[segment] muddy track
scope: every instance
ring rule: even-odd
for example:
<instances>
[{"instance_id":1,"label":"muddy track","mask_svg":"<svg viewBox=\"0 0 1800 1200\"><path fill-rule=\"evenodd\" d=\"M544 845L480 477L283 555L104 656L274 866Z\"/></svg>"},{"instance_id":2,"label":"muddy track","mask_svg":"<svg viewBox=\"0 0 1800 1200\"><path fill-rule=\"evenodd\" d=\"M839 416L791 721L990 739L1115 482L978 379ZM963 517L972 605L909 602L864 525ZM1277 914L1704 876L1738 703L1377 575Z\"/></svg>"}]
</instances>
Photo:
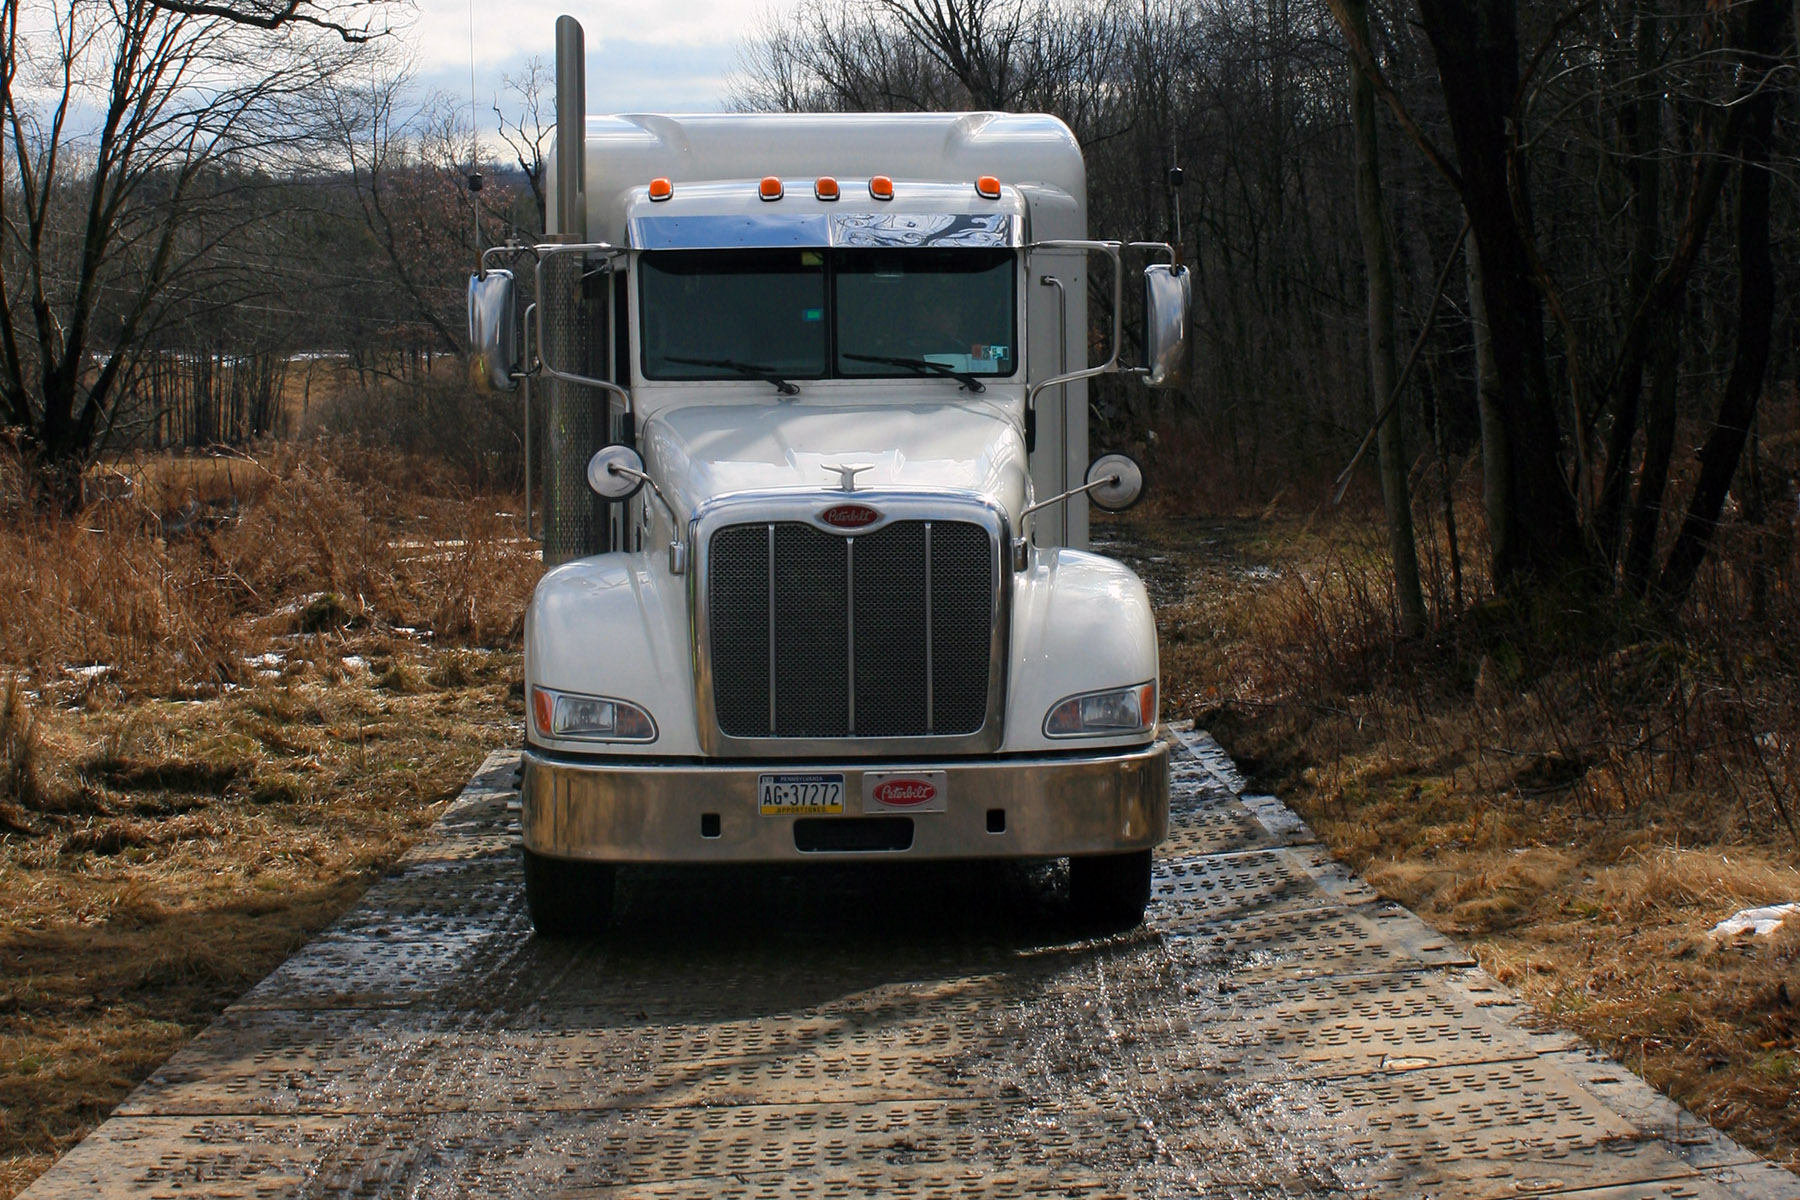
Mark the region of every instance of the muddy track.
<instances>
[{"instance_id":1,"label":"muddy track","mask_svg":"<svg viewBox=\"0 0 1800 1200\"><path fill-rule=\"evenodd\" d=\"M24 1195L28 1197L858 1196L1491 1197L1577 1193L1595 1200L1800 1196L1800 1181L1744 1151L1570 1037L1527 1030L1517 1002L1404 909L1381 901L1318 850L1304 824L1272 798L1251 796L1210 738L1181 732L1176 752L1174 814L1146 927L1105 937L1071 924L1055 867L873 863L812 867L627 871L612 935L597 942L554 942L532 936L520 903L510 755L495 754L427 840L351 912L239 1001Z\"/></svg>"}]
</instances>

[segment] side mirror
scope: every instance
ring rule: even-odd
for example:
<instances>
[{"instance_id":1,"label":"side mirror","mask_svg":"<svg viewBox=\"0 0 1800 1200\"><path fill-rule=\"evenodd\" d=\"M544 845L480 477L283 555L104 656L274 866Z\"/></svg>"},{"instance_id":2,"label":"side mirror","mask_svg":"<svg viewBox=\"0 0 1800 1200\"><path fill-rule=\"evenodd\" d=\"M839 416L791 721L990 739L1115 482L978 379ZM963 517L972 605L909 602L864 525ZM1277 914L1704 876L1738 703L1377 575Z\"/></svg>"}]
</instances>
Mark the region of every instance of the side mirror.
<instances>
[{"instance_id":1,"label":"side mirror","mask_svg":"<svg viewBox=\"0 0 1800 1200\"><path fill-rule=\"evenodd\" d=\"M479 390L513 391L518 385L514 375L520 365L513 276L509 270L494 269L481 276L471 276L468 284L469 362L471 384Z\"/></svg>"},{"instance_id":2,"label":"side mirror","mask_svg":"<svg viewBox=\"0 0 1800 1200\"><path fill-rule=\"evenodd\" d=\"M1191 274L1184 266L1167 264L1154 264L1146 267L1144 272L1145 298L1144 311L1145 385L1155 388L1181 387L1186 382L1188 355L1187 347L1191 302Z\"/></svg>"},{"instance_id":3,"label":"side mirror","mask_svg":"<svg viewBox=\"0 0 1800 1200\"><path fill-rule=\"evenodd\" d=\"M1141 498L1144 488L1144 478L1142 470L1134 460L1124 454L1110 453L1096 459L1087 471L1085 481L1090 501L1097 507L1108 512L1119 512L1129 508Z\"/></svg>"},{"instance_id":4,"label":"side mirror","mask_svg":"<svg viewBox=\"0 0 1800 1200\"><path fill-rule=\"evenodd\" d=\"M636 493L647 479L641 457L630 447L618 443L604 447L593 455L587 467L587 479L592 490L605 500L614 502L628 499Z\"/></svg>"}]
</instances>

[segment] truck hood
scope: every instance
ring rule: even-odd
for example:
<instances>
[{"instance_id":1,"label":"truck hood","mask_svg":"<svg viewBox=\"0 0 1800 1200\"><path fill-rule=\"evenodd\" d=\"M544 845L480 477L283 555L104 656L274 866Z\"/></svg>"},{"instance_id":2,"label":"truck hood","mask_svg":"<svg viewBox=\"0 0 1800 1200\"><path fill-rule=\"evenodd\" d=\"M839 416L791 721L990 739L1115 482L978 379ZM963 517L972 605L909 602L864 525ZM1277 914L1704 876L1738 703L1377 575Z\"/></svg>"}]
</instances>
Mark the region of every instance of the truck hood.
<instances>
[{"instance_id":1,"label":"truck hood","mask_svg":"<svg viewBox=\"0 0 1800 1200\"><path fill-rule=\"evenodd\" d=\"M791 404L699 405L659 412L644 423L642 445L645 463L685 522L705 500L732 493L785 490L838 491L842 486L840 473L829 468L853 463L870 467L855 476L856 489L951 490L978 493L1002 506L1013 521L1027 502L1028 462L1020 429L999 407L967 400L957 404L884 404L805 407Z\"/></svg>"}]
</instances>

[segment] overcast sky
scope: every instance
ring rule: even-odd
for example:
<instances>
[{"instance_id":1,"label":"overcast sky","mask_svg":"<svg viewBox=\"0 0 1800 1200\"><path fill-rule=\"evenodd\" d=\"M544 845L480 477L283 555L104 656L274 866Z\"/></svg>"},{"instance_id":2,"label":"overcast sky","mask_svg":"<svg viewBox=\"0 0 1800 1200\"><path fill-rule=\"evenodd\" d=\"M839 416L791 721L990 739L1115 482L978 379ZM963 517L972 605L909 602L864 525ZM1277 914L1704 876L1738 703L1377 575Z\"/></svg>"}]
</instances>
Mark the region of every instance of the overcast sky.
<instances>
[{"instance_id":1,"label":"overcast sky","mask_svg":"<svg viewBox=\"0 0 1800 1200\"><path fill-rule=\"evenodd\" d=\"M495 98L504 102L502 79L518 74L533 55L554 69L554 20L565 11L581 20L586 34L588 113L714 111L724 107L731 75L738 69L741 50L765 15L779 16L794 0L592 0L578 5L548 0L474 0L474 55L477 110L490 137ZM415 46L421 81L462 98L469 96L470 48L470 0L416 0L417 20L403 36Z\"/></svg>"}]
</instances>

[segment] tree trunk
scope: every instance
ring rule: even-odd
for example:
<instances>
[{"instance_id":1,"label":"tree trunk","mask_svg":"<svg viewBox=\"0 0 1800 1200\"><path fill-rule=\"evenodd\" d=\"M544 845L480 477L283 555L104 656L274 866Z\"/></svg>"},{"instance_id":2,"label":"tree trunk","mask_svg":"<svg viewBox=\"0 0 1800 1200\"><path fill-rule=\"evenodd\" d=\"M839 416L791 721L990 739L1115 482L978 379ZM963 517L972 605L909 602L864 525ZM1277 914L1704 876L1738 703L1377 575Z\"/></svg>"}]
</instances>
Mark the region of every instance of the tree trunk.
<instances>
[{"instance_id":1,"label":"tree trunk","mask_svg":"<svg viewBox=\"0 0 1800 1200\"><path fill-rule=\"evenodd\" d=\"M1645 446L1632 513L1624 567L1625 586L1633 596L1645 595L1653 572L1656 543L1673 455L1680 362L1679 345L1686 288L1676 291L1673 305L1658 324L1658 335L1650 356L1651 378L1644 415Z\"/></svg>"},{"instance_id":2,"label":"tree trunk","mask_svg":"<svg viewBox=\"0 0 1800 1200\"><path fill-rule=\"evenodd\" d=\"M1427 621L1420 581L1410 501L1401 404L1395 394L1398 374L1395 353L1394 272L1379 174L1378 143L1373 87L1356 54L1349 57L1356 180L1356 206L1367 280L1368 353L1374 410L1376 415L1378 462L1394 576L1396 602L1402 635L1411 639L1424 634ZM1364 45L1370 44L1366 0L1344 0L1343 9Z\"/></svg>"},{"instance_id":3,"label":"tree trunk","mask_svg":"<svg viewBox=\"0 0 1800 1200\"><path fill-rule=\"evenodd\" d=\"M1573 496L1562 468L1557 410L1550 385L1542 310L1522 227L1531 221L1525 180L1511 177L1523 167L1512 159L1507 126L1514 117L1519 71L1515 0L1420 0L1418 12L1433 50L1459 163L1463 199L1480 259L1480 272L1494 372L1494 397L1506 446L1508 536L1496 540L1492 573L1501 591L1518 592L1541 580L1592 580L1592 567L1582 539Z\"/></svg>"},{"instance_id":4,"label":"tree trunk","mask_svg":"<svg viewBox=\"0 0 1800 1200\"><path fill-rule=\"evenodd\" d=\"M1630 206L1634 235L1627 267L1627 303L1633 312L1649 298L1654 280L1657 250L1661 240L1659 130L1661 115L1661 91L1656 70L1661 41L1649 0L1641 0L1636 25L1636 65L1639 78L1636 100L1622 109L1621 122L1624 145L1632 161L1632 191ZM1625 363L1612 398L1613 422L1609 438L1602 489L1595 520L1602 551L1609 562L1616 561L1623 534L1623 516L1633 455L1632 450L1640 419L1643 357L1634 355Z\"/></svg>"},{"instance_id":5,"label":"tree trunk","mask_svg":"<svg viewBox=\"0 0 1800 1200\"><path fill-rule=\"evenodd\" d=\"M1465 246L1467 287L1471 322L1474 330L1477 395L1483 471L1483 501L1492 561L1510 559L1514 552L1511 542L1511 475L1504 418L1500 409L1478 248L1472 241Z\"/></svg>"},{"instance_id":6,"label":"tree trunk","mask_svg":"<svg viewBox=\"0 0 1800 1200\"><path fill-rule=\"evenodd\" d=\"M1765 85L1746 101L1745 131L1741 153L1737 229L1739 276L1736 343L1732 365L1714 424L1700 452L1701 470L1685 519L1658 583L1659 600L1671 611L1684 601L1708 549L1755 415L1770 354L1774 303L1774 286L1770 247L1770 148L1777 88ZM1776 0L1751 0L1746 7L1746 60L1752 74L1764 77L1781 67L1775 56L1786 14Z\"/></svg>"}]
</instances>

